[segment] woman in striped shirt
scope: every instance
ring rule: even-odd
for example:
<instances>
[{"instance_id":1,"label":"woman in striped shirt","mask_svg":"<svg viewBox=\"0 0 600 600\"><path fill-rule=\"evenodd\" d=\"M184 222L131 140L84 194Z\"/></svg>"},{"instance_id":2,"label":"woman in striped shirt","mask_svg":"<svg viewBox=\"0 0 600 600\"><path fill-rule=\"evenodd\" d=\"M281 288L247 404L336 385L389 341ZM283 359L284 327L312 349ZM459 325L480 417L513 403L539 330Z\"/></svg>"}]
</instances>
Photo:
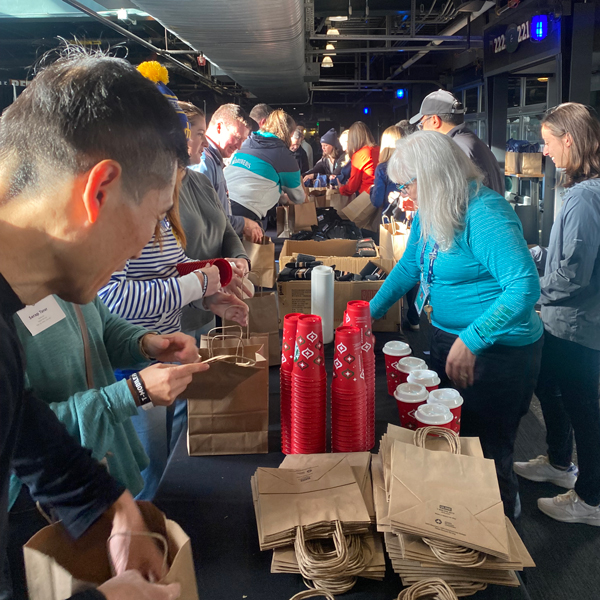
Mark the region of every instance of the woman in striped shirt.
<instances>
[{"instance_id":1,"label":"woman in striped shirt","mask_svg":"<svg viewBox=\"0 0 600 600\"><path fill-rule=\"evenodd\" d=\"M162 334L174 333L181 330L181 316L183 307L201 299L203 307L220 316L227 312L227 318L246 325L248 307L234 295L221 290L218 267L207 267L179 277L176 264L191 261L184 253L185 236L179 222L178 199L180 184L186 172L184 165L180 165L173 207L158 225L155 234L137 258L128 260L122 271L114 272L108 284L99 291L99 295L110 311L133 323ZM167 462L169 442L166 406L159 406L147 411L140 409L132 421L150 459L150 466L142 473L145 485L137 499L152 500ZM132 371L116 371L117 379L130 377Z\"/></svg>"}]
</instances>

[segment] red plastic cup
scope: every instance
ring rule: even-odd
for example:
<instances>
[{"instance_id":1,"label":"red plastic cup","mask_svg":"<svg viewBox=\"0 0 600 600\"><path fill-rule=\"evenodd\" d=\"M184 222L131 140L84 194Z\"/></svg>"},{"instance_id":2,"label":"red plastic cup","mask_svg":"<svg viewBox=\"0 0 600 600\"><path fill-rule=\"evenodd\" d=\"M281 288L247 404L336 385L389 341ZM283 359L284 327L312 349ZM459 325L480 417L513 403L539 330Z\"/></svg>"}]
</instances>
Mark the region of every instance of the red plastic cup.
<instances>
[{"instance_id":1,"label":"red plastic cup","mask_svg":"<svg viewBox=\"0 0 600 600\"><path fill-rule=\"evenodd\" d=\"M302 313L290 313L285 315L283 320L281 370L292 371L296 338L297 322Z\"/></svg>"},{"instance_id":2,"label":"red plastic cup","mask_svg":"<svg viewBox=\"0 0 600 600\"><path fill-rule=\"evenodd\" d=\"M410 372L407 378L407 383L413 383L422 385L426 388L428 392L438 389L440 383L440 379L436 372L428 369L417 369Z\"/></svg>"},{"instance_id":3,"label":"red plastic cup","mask_svg":"<svg viewBox=\"0 0 600 600\"><path fill-rule=\"evenodd\" d=\"M198 261L192 261L184 263L178 263L176 266L179 276L183 276L197 270L210 266L216 266L219 271L221 287L226 287L232 281L233 275L233 270L231 264L227 260L220 258L213 259Z\"/></svg>"},{"instance_id":4,"label":"red plastic cup","mask_svg":"<svg viewBox=\"0 0 600 600\"><path fill-rule=\"evenodd\" d=\"M297 324L294 357L293 373L297 373L304 379L319 379L325 377L325 371L323 350L322 322L320 317L316 315L301 315L298 319Z\"/></svg>"},{"instance_id":5,"label":"red plastic cup","mask_svg":"<svg viewBox=\"0 0 600 600\"><path fill-rule=\"evenodd\" d=\"M401 427L414 430L417 426L415 418L415 412L418 407L426 403L428 398L428 393L424 386L417 384L403 383L398 386L395 392L394 396L397 402Z\"/></svg>"},{"instance_id":6,"label":"red plastic cup","mask_svg":"<svg viewBox=\"0 0 600 600\"><path fill-rule=\"evenodd\" d=\"M398 359L396 368L399 374L399 379L400 383L406 383L408 375L414 370L421 369L427 369L427 365L424 360L412 356L409 356Z\"/></svg>"},{"instance_id":7,"label":"red plastic cup","mask_svg":"<svg viewBox=\"0 0 600 600\"><path fill-rule=\"evenodd\" d=\"M445 405L451 412L453 416L453 420L450 428L456 433L460 433L461 414L463 399L459 392L452 388L444 388L431 391L428 399L428 403L433 404L435 403Z\"/></svg>"},{"instance_id":8,"label":"red plastic cup","mask_svg":"<svg viewBox=\"0 0 600 600\"><path fill-rule=\"evenodd\" d=\"M441 404L431 404L427 403L418 407L414 414L417 429L424 427L434 426L448 429L452 429L452 423L454 418L450 410L445 406Z\"/></svg>"}]
</instances>

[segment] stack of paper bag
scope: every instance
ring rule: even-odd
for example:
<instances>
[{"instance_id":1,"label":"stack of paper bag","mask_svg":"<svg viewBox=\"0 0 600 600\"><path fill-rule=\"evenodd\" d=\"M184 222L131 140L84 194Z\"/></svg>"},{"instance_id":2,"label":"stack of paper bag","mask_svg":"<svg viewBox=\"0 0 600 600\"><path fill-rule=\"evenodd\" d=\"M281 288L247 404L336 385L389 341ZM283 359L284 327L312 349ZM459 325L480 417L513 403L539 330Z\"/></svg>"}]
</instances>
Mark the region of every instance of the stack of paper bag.
<instances>
[{"instance_id":1,"label":"stack of paper bag","mask_svg":"<svg viewBox=\"0 0 600 600\"><path fill-rule=\"evenodd\" d=\"M360 535L364 553L369 562L358 576L373 579L383 579L385 575L385 559L381 536L372 530L376 519L371 476L371 454L367 452L352 453L301 455L288 455L278 469L258 469L251 482L261 550L273 548L272 573L300 573L293 544L296 534L295 525L302 526L306 540L330 537L335 528L335 521L339 520L346 535Z\"/></svg>"},{"instance_id":2,"label":"stack of paper bag","mask_svg":"<svg viewBox=\"0 0 600 600\"><path fill-rule=\"evenodd\" d=\"M371 520L360 489L348 460L342 457L337 460L301 469L287 469L259 468L251 480L261 551L293 544L297 527L302 527L306 540L328 537L335 531L337 520L341 523L345 535L367 533Z\"/></svg>"},{"instance_id":3,"label":"stack of paper bag","mask_svg":"<svg viewBox=\"0 0 600 600\"><path fill-rule=\"evenodd\" d=\"M373 458L371 468L378 531L384 532L386 548L394 569L401 577L403 585L410 585L430 577L442 577L448 584L457 586L466 582L483 586L489 584L519 586L515 572L535 565L513 526L503 513L493 462L484 458L479 441L475 438L461 438L461 456L447 453L447 444L442 438L427 438L427 449L414 447L414 432L390 425L380 444L380 453ZM483 564L473 567L463 567L441 562L421 537L448 541L484 552L487 558Z\"/></svg>"}]
</instances>

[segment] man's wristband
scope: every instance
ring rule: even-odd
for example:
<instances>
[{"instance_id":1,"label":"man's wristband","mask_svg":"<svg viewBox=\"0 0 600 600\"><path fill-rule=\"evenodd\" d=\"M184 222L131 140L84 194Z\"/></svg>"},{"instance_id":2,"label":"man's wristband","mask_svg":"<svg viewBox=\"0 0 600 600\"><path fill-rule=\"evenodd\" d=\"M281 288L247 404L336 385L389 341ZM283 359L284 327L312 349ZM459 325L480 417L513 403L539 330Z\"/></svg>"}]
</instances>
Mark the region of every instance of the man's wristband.
<instances>
[{"instance_id":1,"label":"man's wristband","mask_svg":"<svg viewBox=\"0 0 600 600\"><path fill-rule=\"evenodd\" d=\"M133 373L130 378L136 391L139 400L139 404L144 410L148 410L154 406L146 389L142 379L137 373Z\"/></svg>"}]
</instances>

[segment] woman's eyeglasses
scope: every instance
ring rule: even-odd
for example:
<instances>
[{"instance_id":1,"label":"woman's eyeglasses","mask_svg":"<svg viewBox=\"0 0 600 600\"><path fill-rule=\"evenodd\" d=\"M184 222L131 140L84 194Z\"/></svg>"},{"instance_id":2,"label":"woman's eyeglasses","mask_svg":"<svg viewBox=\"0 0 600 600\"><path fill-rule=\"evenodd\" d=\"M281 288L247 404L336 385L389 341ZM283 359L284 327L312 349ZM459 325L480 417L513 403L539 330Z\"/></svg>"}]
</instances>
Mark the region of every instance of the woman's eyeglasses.
<instances>
[{"instance_id":1,"label":"woman's eyeglasses","mask_svg":"<svg viewBox=\"0 0 600 600\"><path fill-rule=\"evenodd\" d=\"M406 189L409 185L415 181L415 176L408 181L403 184L397 185L397 191L401 193L402 194L406 194L408 193Z\"/></svg>"}]
</instances>

